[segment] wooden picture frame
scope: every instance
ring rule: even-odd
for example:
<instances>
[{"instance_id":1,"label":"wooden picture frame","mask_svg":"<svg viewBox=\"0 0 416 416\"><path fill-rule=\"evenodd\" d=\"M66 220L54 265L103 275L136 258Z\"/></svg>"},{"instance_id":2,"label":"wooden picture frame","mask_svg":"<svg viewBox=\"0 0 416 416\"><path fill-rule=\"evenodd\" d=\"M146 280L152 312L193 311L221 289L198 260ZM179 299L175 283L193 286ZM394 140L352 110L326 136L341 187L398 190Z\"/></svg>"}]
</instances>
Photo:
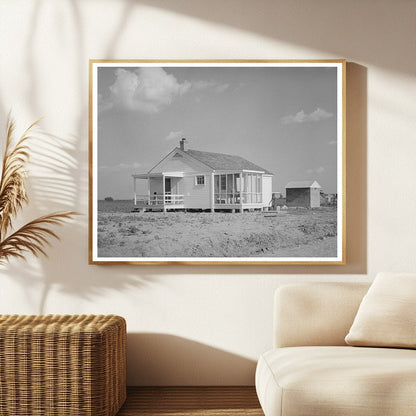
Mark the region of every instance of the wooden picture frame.
<instances>
[{"instance_id":1,"label":"wooden picture frame","mask_svg":"<svg viewBox=\"0 0 416 416\"><path fill-rule=\"evenodd\" d=\"M345 187L346 176L345 157L345 97L346 61L339 60L90 60L89 114L89 264L269 264L345 264Z\"/></svg>"}]
</instances>

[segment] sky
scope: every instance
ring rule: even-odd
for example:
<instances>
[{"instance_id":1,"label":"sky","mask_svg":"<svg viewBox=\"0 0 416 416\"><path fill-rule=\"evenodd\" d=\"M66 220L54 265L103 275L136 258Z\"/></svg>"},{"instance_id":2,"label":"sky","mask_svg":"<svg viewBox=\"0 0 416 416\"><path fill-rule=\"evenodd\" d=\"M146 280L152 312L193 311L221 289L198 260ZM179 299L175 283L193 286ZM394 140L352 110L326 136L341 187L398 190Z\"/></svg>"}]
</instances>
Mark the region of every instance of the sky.
<instances>
[{"instance_id":1,"label":"sky","mask_svg":"<svg viewBox=\"0 0 416 416\"><path fill-rule=\"evenodd\" d=\"M98 198L131 199L133 195L133 183L132 174L147 172L179 144L181 137L187 138L186 148L197 150L230 154L241 156L273 173L273 192L284 192L284 187L290 181L303 180L317 180L326 193L337 193L337 71L335 67L164 67L140 67L138 63L136 67L99 67L97 73L97 105L98 109L97 132ZM147 185L145 180L138 180L138 193L147 194Z\"/></svg>"}]
</instances>

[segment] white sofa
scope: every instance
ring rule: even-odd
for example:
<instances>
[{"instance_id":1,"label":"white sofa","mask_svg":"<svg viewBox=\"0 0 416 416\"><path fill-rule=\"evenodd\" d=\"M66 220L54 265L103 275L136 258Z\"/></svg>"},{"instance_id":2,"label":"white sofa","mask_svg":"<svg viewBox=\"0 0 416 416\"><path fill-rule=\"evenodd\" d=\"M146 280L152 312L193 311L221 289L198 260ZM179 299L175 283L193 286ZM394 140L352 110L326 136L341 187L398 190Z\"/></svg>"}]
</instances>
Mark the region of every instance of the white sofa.
<instances>
[{"instance_id":1,"label":"white sofa","mask_svg":"<svg viewBox=\"0 0 416 416\"><path fill-rule=\"evenodd\" d=\"M344 340L353 322L363 297L367 292L369 285L356 283L312 283L286 286L278 289L275 294L274 321L274 348L261 356L258 362L256 373L256 388L259 400L266 416L409 416L416 415L416 349L361 347L348 346ZM416 335L416 327L412 328Z\"/></svg>"}]
</instances>

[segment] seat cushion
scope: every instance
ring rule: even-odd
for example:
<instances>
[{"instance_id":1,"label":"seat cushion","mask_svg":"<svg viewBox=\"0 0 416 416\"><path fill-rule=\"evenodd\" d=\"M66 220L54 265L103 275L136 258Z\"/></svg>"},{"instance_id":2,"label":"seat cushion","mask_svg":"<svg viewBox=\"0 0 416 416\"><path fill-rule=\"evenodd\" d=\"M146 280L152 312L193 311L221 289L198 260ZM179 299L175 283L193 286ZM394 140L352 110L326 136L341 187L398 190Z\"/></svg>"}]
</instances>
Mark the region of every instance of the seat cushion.
<instances>
[{"instance_id":1,"label":"seat cushion","mask_svg":"<svg viewBox=\"0 0 416 416\"><path fill-rule=\"evenodd\" d=\"M343 346L327 347L291 347L274 349L262 355L259 360L256 372L256 388L260 403L266 416L363 416L367 415L376 416L416 416L416 351L407 349L371 348Z\"/></svg>"}]
</instances>

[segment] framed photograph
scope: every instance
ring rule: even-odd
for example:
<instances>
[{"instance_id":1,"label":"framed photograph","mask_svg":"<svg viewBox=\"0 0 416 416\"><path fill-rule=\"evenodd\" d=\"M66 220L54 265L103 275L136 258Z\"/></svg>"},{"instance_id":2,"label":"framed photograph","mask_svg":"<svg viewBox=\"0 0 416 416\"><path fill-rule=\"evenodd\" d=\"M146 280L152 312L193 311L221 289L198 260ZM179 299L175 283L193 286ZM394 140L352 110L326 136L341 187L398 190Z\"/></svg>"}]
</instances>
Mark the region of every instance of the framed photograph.
<instances>
[{"instance_id":1,"label":"framed photograph","mask_svg":"<svg viewBox=\"0 0 416 416\"><path fill-rule=\"evenodd\" d=\"M126 263L145 264L345 264L345 60L220 60L216 61L148 60L90 60L89 149L90 175L89 240L89 260L91 264Z\"/></svg>"}]
</instances>

